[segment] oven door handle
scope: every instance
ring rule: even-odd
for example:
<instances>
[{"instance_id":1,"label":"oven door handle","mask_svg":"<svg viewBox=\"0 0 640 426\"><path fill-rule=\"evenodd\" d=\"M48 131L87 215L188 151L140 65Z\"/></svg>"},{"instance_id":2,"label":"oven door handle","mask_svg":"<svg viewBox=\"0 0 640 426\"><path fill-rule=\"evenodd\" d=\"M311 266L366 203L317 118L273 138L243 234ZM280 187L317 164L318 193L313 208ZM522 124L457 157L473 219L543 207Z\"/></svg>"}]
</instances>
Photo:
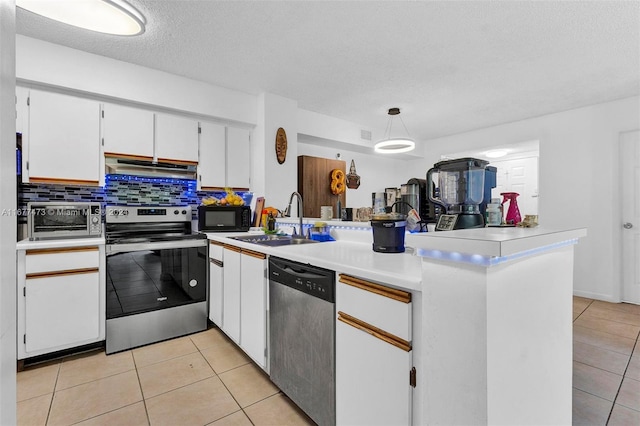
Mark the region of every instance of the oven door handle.
<instances>
[{"instance_id":1,"label":"oven door handle","mask_svg":"<svg viewBox=\"0 0 640 426\"><path fill-rule=\"evenodd\" d=\"M179 240L148 243L150 242L140 243L118 244L110 244L106 245L106 253L107 255L125 252L146 251L169 249L189 248L200 247L207 247L207 239L198 239L196 240Z\"/></svg>"}]
</instances>

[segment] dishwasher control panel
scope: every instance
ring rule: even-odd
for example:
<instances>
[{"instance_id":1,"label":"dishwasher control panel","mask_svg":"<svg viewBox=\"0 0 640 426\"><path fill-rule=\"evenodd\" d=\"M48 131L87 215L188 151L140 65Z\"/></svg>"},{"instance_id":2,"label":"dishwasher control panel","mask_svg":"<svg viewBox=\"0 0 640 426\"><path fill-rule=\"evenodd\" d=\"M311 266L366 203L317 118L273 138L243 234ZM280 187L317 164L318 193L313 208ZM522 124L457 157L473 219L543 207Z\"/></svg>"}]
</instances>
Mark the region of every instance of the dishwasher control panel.
<instances>
[{"instance_id":1,"label":"dishwasher control panel","mask_svg":"<svg viewBox=\"0 0 640 426\"><path fill-rule=\"evenodd\" d=\"M332 303L335 303L335 272L330 270L275 257L271 256L269 262L269 279L273 281L287 286Z\"/></svg>"}]
</instances>

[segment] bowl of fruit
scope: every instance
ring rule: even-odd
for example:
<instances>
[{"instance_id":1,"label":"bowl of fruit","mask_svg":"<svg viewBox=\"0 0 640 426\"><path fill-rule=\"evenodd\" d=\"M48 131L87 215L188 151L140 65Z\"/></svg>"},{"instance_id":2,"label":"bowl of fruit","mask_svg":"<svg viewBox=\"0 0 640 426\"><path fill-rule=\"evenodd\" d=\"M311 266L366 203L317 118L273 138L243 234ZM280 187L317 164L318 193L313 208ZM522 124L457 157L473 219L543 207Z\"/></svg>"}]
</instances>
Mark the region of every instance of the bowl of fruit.
<instances>
[{"instance_id":1,"label":"bowl of fruit","mask_svg":"<svg viewBox=\"0 0 640 426\"><path fill-rule=\"evenodd\" d=\"M229 188L225 188L225 194L221 196L217 197L213 196L203 197L201 204L206 206L210 205L225 206L241 206L245 205L246 194L244 198Z\"/></svg>"}]
</instances>

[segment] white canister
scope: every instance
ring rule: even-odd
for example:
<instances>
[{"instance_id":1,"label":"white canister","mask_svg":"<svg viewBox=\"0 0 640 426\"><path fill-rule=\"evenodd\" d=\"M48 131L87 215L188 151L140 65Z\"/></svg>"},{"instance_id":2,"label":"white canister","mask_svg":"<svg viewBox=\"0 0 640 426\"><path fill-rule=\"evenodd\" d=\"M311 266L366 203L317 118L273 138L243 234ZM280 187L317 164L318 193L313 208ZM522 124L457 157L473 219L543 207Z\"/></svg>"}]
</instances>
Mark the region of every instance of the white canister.
<instances>
[{"instance_id":1,"label":"white canister","mask_svg":"<svg viewBox=\"0 0 640 426\"><path fill-rule=\"evenodd\" d=\"M321 206L321 214L320 218L323 220L331 220L333 216L333 207L331 206Z\"/></svg>"},{"instance_id":2,"label":"white canister","mask_svg":"<svg viewBox=\"0 0 640 426\"><path fill-rule=\"evenodd\" d=\"M500 204L488 204L486 211L486 218L487 226L497 226L501 225L502 219L502 213L500 208Z\"/></svg>"},{"instance_id":3,"label":"white canister","mask_svg":"<svg viewBox=\"0 0 640 426\"><path fill-rule=\"evenodd\" d=\"M372 200L373 214L381 214L385 213L386 202L385 197L385 193L381 192L374 192L376 193L372 193Z\"/></svg>"}]
</instances>

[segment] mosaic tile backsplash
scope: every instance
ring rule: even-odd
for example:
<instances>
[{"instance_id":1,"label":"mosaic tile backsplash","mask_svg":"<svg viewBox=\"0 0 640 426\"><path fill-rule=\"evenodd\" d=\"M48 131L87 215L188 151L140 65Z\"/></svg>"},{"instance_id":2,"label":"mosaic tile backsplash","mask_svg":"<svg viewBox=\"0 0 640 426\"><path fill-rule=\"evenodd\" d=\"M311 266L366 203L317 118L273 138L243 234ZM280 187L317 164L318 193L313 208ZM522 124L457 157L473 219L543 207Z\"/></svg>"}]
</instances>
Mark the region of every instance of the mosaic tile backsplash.
<instances>
[{"instance_id":1,"label":"mosaic tile backsplash","mask_svg":"<svg viewBox=\"0 0 640 426\"><path fill-rule=\"evenodd\" d=\"M197 191L197 184L195 180L163 178L151 178L135 176L117 175L107 175L104 187L54 185L40 184L20 184L18 199L19 208L25 208L28 202L39 201L100 202L102 206L109 205L151 205L158 206L181 205L200 205L202 198L210 196L223 197L224 191ZM251 204L252 192L237 192L244 198L246 205ZM194 208L194 215L198 212Z\"/></svg>"}]
</instances>

